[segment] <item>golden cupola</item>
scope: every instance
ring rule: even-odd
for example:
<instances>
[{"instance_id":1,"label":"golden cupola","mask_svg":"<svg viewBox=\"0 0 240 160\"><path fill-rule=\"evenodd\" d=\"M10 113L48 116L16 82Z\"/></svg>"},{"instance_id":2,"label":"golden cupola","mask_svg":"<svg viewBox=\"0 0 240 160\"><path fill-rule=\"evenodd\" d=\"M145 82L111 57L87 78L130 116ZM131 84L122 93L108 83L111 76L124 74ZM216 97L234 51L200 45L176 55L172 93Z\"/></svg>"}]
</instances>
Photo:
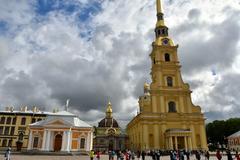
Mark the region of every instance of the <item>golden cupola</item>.
<instances>
[{"instance_id":1,"label":"golden cupola","mask_svg":"<svg viewBox=\"0 0 240 160\"><path fill-rule=\"evenodd\" d=\"M108 118L112 118L112 106L110 101L107 106L106 113L106 117Z\"/></svg>"}]
</instances>

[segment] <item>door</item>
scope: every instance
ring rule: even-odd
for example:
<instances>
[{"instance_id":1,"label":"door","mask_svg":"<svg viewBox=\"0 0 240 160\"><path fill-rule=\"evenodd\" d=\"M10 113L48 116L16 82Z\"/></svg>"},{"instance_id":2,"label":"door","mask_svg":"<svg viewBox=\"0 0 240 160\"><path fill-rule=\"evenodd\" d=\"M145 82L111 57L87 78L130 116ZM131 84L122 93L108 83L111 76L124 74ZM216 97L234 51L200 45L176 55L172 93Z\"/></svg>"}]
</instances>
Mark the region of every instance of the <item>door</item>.
<instances>
[{"instance_id":1,"label":"door","mask_svg":"<svg viewBox=\"0 0 240 160\"><path fill-rule=\"evenodd\" d=\"M56 152L61 150L62 140L62 135L58 134L55 136L54 147L54 151L56 151Z\"/></svg>"}]
</instances>

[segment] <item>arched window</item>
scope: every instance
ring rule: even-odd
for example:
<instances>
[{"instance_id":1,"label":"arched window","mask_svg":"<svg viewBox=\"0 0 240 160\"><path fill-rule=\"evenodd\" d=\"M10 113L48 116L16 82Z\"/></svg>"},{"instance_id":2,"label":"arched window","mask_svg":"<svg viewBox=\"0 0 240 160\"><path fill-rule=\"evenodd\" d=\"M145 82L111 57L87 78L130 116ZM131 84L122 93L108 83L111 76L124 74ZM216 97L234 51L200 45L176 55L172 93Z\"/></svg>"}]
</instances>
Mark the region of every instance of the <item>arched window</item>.
<instances>
[{"instance_id":1,"label":"arched window","mask_svg":"<svg viewBox=\"0 0 240 160\"><path fill-rule=\"evenodd\" d=\"M167 86L172 87L173 85L173 78L171 77L167 77Z\"/></svg>"},{"instance_id":2,"label":"arched window","mask_svg":"<svg viewBox=\"0 0 240 160\"><path fill-rule=\"evenodd\" d=\"M176 110L176 106L175 102L172 101L168 103L168 108L169 112L178 112Z\"/></svg>"},{"instance_id":3,"label":"arched window","mask_svg":"<svg viewBox=\"0 0 240 160\"><path fill-rule=\"evenodd\" d=\"M170 61L170 57L169 53L165 53L165 61L168 62Z\"/></svg>"},{"instance_id":4,"label":"arched window","mask_svg":"<svg viewBox=\"0 0 240 160\"><path fill-rule=\"evenodd\" d=\"M21 125L25 125L26 121L26 118L24 117L22 117L21 121Z\"/></svg>"}]
</instances>

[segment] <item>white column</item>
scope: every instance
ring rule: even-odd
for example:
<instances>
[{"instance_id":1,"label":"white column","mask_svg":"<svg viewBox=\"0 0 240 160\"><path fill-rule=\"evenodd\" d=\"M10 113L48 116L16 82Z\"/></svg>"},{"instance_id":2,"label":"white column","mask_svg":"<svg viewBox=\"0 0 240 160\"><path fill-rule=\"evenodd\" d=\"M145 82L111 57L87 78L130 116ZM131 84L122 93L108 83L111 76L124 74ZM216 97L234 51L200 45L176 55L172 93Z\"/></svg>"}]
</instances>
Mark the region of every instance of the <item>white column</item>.
<instances>
[{"instance_id":1,"label":"white column","mask_svg":"<svg viewBox=\"0 0 240 160\"><path fill-rule=\"evenodd\" d=\"M94 132L90 131L90 146L89 151L93 149L93 133Z\"/></svg>"},{"instance_id":2,"label":"white column","mask_svg":"<svg viewBox=\"0 0 240 160\"><path fill-rule=\"evenodd\" d=\"M49 130L47 130L47 133L45 145L45 150L48 151L49 151L50 145L50 139L51 131Z\"/></svg>"},{"instance_id":3,"label":"white column","mask_svg":"<svg viewBox=\"0 0 240 160\"><path fill-rule=\"evenodd\" d=\"M88 131L86 142L86 151L88 151L92 150L93 144L93 134L91 130L89 133Z\"/></svg>"},{"instance_id":4,"label":"white column","mask_svg":"<svg viewBox=\"0 0 240 160\"><path fill-rule=\"evenodd\" d=\"M186 135L185 137L184 135L184 144L185 150L188 150L187 139Z\"/></svg>"},{"instance_id":5,"label":"white column","mask_svg":"<svg viewBox=\"0 0 240 160\"><path fill-rule=\"evenodd\" d=\"M173 137L171 135L169 140L170 140L169 144L170 142L170 148L168 148L172 150L173 148Z\"/></svg>"},{"instance_id":6,"label":"white column","mask_svg":"<svg viewBox=\"0 0 240 160\"><path fill-rule=\"evenodd\" d=\"M54 132L52 130L50 133L50 141L49 150L52 151L54 150L53 144L55 143L53 143L55 139L54 134Z\"/></svg>"},{"instance_id":7,"label":"white column","mask_svg":"<svg viewBox=\"0 0 240 160\"><path fill-rule=\"evenodd\" d=\"M71 131L69 131L71 130L67 131L67 136L66 147L66 151L69 152L70 152L71 148Z\"/></svg>"},{"instance_id":8,"label":"white column","mask_svg":"<svg viewBox=\"0 0 240 160\"><path fill-rule=\"evenodd\" d=\"M66 143L67 139L66 141L67 134L66 136L66 131L63 132L63 137L62 142L61 151L66 151Z\"/></svg>"},{"instance_id":9,"label":"white column","mask_svg":"<svg viewBox=\"0 0 240 160\"><path fill-rule=\"evenodd\" d=\"M42 145L42 149L40 150L45 150L46 136L47 133L46 132L48 131L44 130L43 140Z\"/></svg>"},{"instance_id":10,"label":"white column","mask_svg":"<svg viewBox=\"0 0 240 160\"><path fill-rule=\"evenodd\" d=\"M85 140L86 146L85 150L88 151L90 151L90 133L88 131L87 136Z\"/></svg>"},{"instance_id":11,"label":"white column","mask_svg":"<svg viewBox=\"0 0 240 160\"><path fill-rule=\"evenodd\" d=\"M30 130L30 132L28 142L28 146L27 150L31 150L32 148L32 130Z\"/></svg>"},{"instance_id":12,"label":"white column","mask_svg":"<svg viewBox=\"0 0 240 160\"><path fill-rule=\"evenodd\" d=\"M191 136L188 136L189 149L190 150L192 150L192 145Z\"/></svg>"},{"instance_id":13,"label":"white column","mask_svg":"<svg viewBox=\"0 0 240 160\"><path fill-rule=\"evenodd\" d=\"M175 149L178 150L178 147L177 136L173 137L175 138Z\"/></svg>"}]
</instances>

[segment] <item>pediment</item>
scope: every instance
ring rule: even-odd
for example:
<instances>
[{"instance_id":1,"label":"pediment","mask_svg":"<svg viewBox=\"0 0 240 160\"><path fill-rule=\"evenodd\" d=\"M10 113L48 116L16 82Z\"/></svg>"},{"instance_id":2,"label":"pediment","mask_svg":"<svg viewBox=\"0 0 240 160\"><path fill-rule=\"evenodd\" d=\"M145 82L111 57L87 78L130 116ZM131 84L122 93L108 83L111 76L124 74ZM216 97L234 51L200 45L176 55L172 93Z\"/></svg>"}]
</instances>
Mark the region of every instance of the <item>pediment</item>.
<instances>
[{"instance_id":1,"label":"pediment","mask_svg":"<svg viewBox=\"0 0 240 160\"><path fill-rule=\"evenodd\" d=\"M54 120L48 122L43 125L45 126L49 126L62 127L71 126L71 124L65 121L58 119Z\"/></svg>"},{"instance_id":2,"label":"pediment","mask_svg":"<svg viewBox=\"0 0 240 160\"><path fill-rule=\"evenodd\" d=\"M61 121L57 120L55 121L54 121L50 123L46 124L47 125L67 125Z\"/></svg>"}]
</instances>

